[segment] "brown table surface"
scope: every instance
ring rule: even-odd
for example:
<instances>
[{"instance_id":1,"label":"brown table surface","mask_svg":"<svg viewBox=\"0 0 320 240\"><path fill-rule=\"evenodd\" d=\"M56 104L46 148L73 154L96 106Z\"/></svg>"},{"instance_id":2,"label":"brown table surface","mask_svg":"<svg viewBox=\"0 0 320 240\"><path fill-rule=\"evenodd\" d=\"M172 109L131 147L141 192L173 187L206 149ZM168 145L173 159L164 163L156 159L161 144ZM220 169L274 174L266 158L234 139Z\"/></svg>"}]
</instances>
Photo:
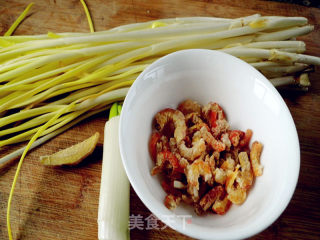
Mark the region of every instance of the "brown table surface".
<instances>
[{"instance_id":1,"label":"brown table surface","mask_svg":"<svg viewBox=\"0 0 320 240\"><path fill-rule=\"evenodd\" d=\"M38 159L40 155L49 154L83 140L96 131L103 133L103 129L106 118L103 114L92 118L80 124L40 147L30 152L24 163L17 184L12 204L11 221L15 239L97 239L97 213L101 170L102 148L102 136L99 141L100 145L91 156L78 166L72 167L47 168L40 165ZM293 116L299 136L301 149L301 167L299 181L292 200L282 215L268 228L250 239L320 239L320 213L319 209L320 195L319 183L320 167L320 67L311 76L312 88L306 93L281 93L285 100ZM96 30L103 30L123 24L152 20L160 18L191 16L209 16L235 18L256 13L266 15L303 16L308 18L311 24L315 24L315 31L308 35L301 38L307 42L307 54L320 56L320 9L303 7L299 5L265 1L246 0L242 1L222 0L209 1L173 0L146 1L140 0L86 0L94 21ZM87 20L79 0L32 0L36 3L31 10L30 15L16 31L15 35L45 33L49 31L56 32L88 32ZM0 170L0 239L7 239L7 234L5 220L7 201L11 184L17 165L17 163ZM30 1L20 0L0 0L0 36L4 33ZM144 231L136 228L131 231L131 239L191 239L169 228L161 230L145 230L148 224L144 221ZM150 215L150 211L146 208L131 188L130 209L132 215L142 215L144 219ZM10 149L0 149L0 155L7 153Z\"/></svg>"}]
</instances>

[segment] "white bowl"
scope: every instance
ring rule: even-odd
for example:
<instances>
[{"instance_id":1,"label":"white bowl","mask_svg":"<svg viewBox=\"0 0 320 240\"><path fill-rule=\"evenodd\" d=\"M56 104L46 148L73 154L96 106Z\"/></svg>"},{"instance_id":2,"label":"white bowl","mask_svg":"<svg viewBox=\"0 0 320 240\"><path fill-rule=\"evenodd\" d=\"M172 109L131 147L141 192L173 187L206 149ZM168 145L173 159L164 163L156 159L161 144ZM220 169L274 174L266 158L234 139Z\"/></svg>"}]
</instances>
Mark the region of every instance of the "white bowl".
<instances>
[{"instance_id":1,"label":"white bowl","mask_svg":"<svg viewBox=\"0 0 320 240\"><path fill-rule=\"evenodd\" d=\"M277 219L287 206L293 194L298 179L300 163L300 153L298 137L292 117L285 103L277 91L265 77L248 64L230 55L216 51L195 49L179 51L168 55L158 60L145 69L131 87L124 102L123 108L120 119L120 150L124 166L129 179L135 191L149 210L170 227L186 235L200 239L239 239L248 237L258 233L268 227ZM261 158L261 163L264 167L263 175L257 178L245 201L241 206L233 205L227 213L223 216L212 214L205 216L197 216L191 207L185 205L181 205L173 211L168 210L163 203L165 193L160 184L159 178L149 175L154 164L150 157L148 150L148 142L151 132L152 120L158 111L168 107L176 108L178 103L188 98L195 100L204 105L210 101L219 103L225 111L231 128L245 130L249 128L253 130L253 140L260 140L264 146Z\"/></svg>"}]
</instances>

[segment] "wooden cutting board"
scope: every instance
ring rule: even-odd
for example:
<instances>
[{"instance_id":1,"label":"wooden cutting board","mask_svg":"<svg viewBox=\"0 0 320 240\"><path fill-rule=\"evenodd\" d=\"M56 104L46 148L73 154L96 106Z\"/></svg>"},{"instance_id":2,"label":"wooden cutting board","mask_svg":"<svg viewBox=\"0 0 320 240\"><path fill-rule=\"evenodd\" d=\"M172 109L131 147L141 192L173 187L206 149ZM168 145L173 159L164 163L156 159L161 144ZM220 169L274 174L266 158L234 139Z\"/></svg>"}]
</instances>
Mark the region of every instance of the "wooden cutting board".
<instances>
[{"instance_id":1,"label":"wooden cutting board","mask_svg":"<svg viewBox=\"0 0 320 240\"><path fill-rule=\"evenodd\" d=\"M100 145L91 156L78 166L70 167L47 168L38 164L39 156L52 153L81 141L98 131L102 134L107 113L104 113L85 121L40 147L30 152L23 165L17 184L12 204L11 221L15 239L97 239L97 216L102 154L102 137L99 141ZM316 67L316 72L311 75L312 88L306 93L282 93L295 121L301 145L301 167L300 176L296 191L288 207L275 223L252 239L319 239L320 233L320 186L319 181L320 169L318 161L320 156L320 69ZM315 31L302 39L306 41L309 54L320 56L320 10L315 8L309 8L296 5L264 1L244 0L238 1L226 0L204 1L170 0L151 1L135 0L86 0L94 21L96 30L103 30L123 24L152 20L160 18L191 16L209 16L233 18L259 13L266 15L302 16L307 17L311 24L315 24ZM85 32L89 31L84 11L78 0L33 0L35 3L28 17L16 31L15 35L28 34L39 34L49 32ZM131 188L130 209L132 215L140 216L143 221L142 230L135 228L131 231L131 239L191 239L182 235L158 222L159 226L162 230L157 229L147 230L147 218L151 214ZM13 164L7 168L0 170L0 239L7 239L7 234L5 220L7 201L11 184L17 165ZM24 9L29 2L22 0L1 0L0 5L0 35L4 34L9 27ZM0 149L1 156L7 153L10 149Z\"/></svg>"}]
</instances>

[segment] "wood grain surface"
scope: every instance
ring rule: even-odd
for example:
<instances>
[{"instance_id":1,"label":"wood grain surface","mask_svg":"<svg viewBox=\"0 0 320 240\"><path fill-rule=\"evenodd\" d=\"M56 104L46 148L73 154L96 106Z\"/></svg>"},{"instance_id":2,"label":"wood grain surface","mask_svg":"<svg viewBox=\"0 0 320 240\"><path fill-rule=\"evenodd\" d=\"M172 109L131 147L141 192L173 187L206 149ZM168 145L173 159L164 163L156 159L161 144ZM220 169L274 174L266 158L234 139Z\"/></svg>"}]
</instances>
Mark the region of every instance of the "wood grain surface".
<instances>
[{"instance_id":1,"label":"wood grain surface","mask_svg":"<svg viewBox=\"0 0 320 240\"><path fill-rule=\"evenodd\" d=\"M99 141L100 145L91 156L78 166L52 168L44 167L39 164L39 156L49 154L83 140L98 130L102 135L107 112L85 121L40 147L30 152L23 165L17 184L12 204L11 221L15 239L97 239L97 216L102 154L102 137ZM268 228L250 239L320 239L320 179L320 68L316 67L316 72L311 75L312 88L306 93L295 93L281 92L292 114L298 131L301 149L301 167L299 181L292 200L282 215ZM209 16L235 18L256 13L266 15L303 16L308 18L311 24L315 24L315 31L308 35L301 38L307 43L307 53L320 57L320 9L303 7L299 5L265 1L243 0L239 1L225 0L173 0L148 1L144 0L86 0L92 15L96 30L102 30L123 24L145 21L160 18L191 16ZM27 34L37 34L51 32L85 32L89 31L85 14L79 0L33 0L35 3L28 17L15 32L16 35ZM7 202L12 181L17 165L13 164L0 171L0 239L6 239L7 235L5 219ZM29 2L24 0L0 0L0 35L3 35ZM140 230L136 228L131 231L131 240L146 239L191 239L159 223L162 230L148 230L144 221L144 229ZM140 215L144 218L150 216L150 211L146 208L131 188L130 208L131 214ZM15 147L0 150L1 157Z\"/></svg>"}]
</instances>

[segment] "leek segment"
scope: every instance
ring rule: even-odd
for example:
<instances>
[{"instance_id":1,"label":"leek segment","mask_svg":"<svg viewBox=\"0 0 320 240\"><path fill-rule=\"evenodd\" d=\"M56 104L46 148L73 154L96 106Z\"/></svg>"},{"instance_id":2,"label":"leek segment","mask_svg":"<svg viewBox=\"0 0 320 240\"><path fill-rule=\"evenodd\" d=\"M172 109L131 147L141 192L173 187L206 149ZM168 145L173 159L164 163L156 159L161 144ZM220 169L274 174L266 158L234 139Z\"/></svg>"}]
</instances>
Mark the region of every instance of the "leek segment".
<instances>
[{"instance_id":1,"label":"leek segment","mask_svg":"<svg viewBox=\"0 0 320 240\"><path fill-rule=\"evenodd\" d=\"M104 240L109 239L126 240L130 240L129 227L129 219L130 185L123 166L120 154L118 136L119 120L119 116L114 116L105 124L103 157L101 181L99 202L98 219L98 240ZM114 105L114 111L117 111L118 106Z\"/></svg>"}]
</instances>

